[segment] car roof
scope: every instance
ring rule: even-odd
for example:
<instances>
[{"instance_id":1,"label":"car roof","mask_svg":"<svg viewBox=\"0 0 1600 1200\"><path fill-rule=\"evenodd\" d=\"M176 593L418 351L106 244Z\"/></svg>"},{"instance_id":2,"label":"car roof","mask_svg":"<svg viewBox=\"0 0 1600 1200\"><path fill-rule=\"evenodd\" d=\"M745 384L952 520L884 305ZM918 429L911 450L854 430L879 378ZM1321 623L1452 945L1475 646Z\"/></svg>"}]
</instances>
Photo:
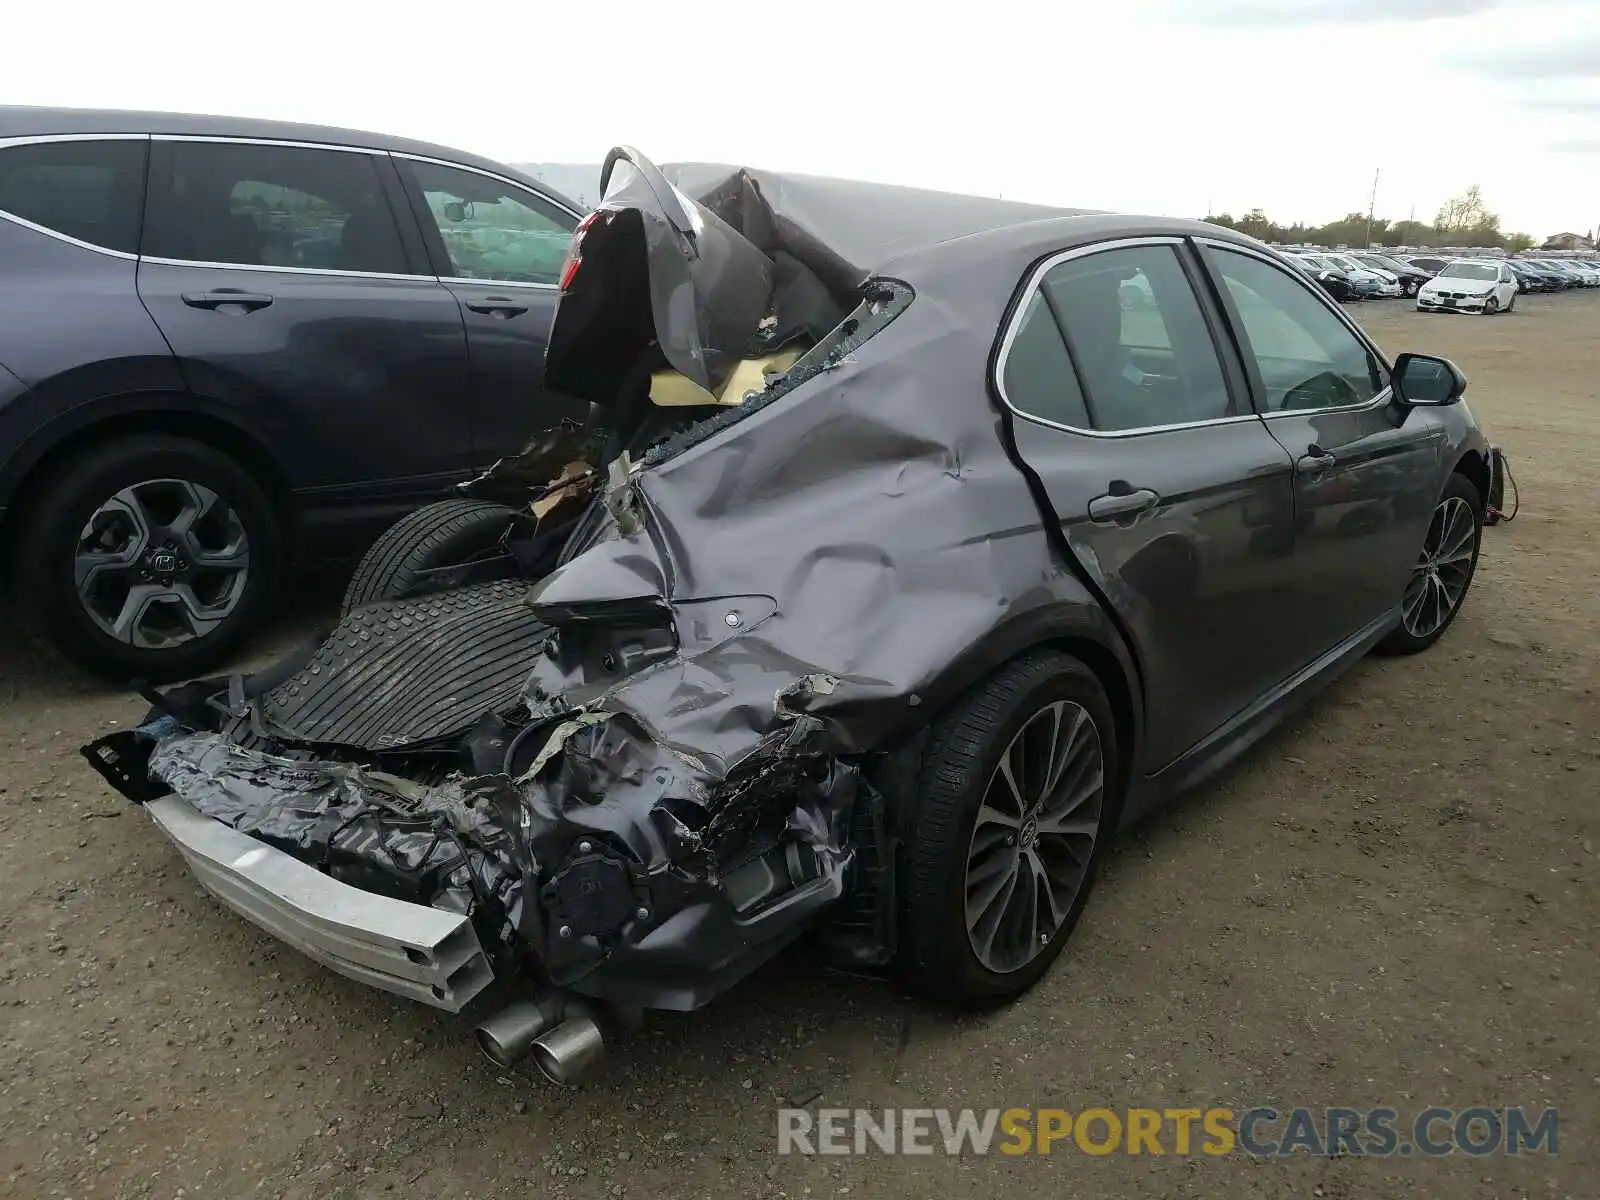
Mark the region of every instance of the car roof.
<instances>
[{"instance_id":1,"label":"car roof","mask_svg":"<svg viewBox=\"0 0 1600 1200\"><path fill-rule=\"evenodd\" d=\"M441 159L510 177L577 208L555 191L506 164L446 146L372 132L325 126L253 118L132 110L0 105L0 140L69 135L120 134L242 138L346 146Z\"/></svg>"},{"instance_id":2,"label":"car roof","mask_svg":"<svg viewBox=\"0 0 1600 1200\"><path fill-rule=\"evenodd\" d=\"M664 176L683 193L697 197L724 196L752 187L781 221L803 230L865 276L890 260L914 254L969 236L994 234L1060 219L1108 215L1097 211L875 182L781 171L722 163L672 162L660 164Z\"/></svg>"}]
</instances>

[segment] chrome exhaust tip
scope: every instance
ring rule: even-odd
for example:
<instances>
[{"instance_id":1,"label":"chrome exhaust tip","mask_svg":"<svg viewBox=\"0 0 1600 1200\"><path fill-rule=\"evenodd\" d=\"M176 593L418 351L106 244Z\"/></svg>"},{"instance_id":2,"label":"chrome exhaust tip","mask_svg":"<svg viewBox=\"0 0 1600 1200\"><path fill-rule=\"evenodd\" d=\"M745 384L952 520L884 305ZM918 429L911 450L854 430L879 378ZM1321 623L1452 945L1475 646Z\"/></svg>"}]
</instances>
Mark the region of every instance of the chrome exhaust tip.
<instances>
[{"instance_id":1,"label":"chrome exhaust tip","mask_svg":"<svg viewBox=\"0 0 1600 1200\"><path fill-rule=\"evenodd\" d=\"M592 1071L604 1056L604 1037L597 1023L587 1015L575 1014L531 1040L535 1065L551 1081L558 1084L573 1084Z\"/></svg>"},{"instance_id":2,"label":"chrome exhaust tip","mask_svg":"<svg viewBox=\"0 0 1600 1200\"><path fill-rule=\"evenodd\" d=\"M543 998L539 1000L521 999L514 1001L488 1018L474 1029L474 1036L481 1052L498 1067L509 1069L525 1058L533 1048L536 1038L559 1017L559 999Z\"/></svg>"}]
</instances>

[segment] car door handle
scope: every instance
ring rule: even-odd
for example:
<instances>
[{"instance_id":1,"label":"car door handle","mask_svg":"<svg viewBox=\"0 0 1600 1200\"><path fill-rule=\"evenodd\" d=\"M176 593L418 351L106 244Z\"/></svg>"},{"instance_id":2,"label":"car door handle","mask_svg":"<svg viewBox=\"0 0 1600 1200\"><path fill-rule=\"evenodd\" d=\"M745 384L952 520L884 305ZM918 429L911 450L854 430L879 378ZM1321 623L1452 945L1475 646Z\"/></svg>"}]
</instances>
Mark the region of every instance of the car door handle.
<instances>
[{"instance_id":1,"label":"car door handle","mask_svg":"<svg viewBox=\"0 0 1600 1200\"><path fill-rule=\"evenodd\" d=\"M1151 489L1118 489L1090 500L1088 506L1089 518L1096 523L1112 523L1136 516L1152 509L1159 503L1159 495Z\"/></svg>"},{"instance_id":2,"label":"car door handle","mask_svg":"<svg viewBox=\"0 0 1600 1200\"><path fill-rule=\"evenodd\" d=\"M497 316L507 319L528 312L528 305L518 303L507 297L487 297L482 300L466 301L466 307L472 312Z\"/></svg>"},{"instance_id":3,"label":"car door handle","mask_svg":"<svg viewBox=\"0 0 1600 1200\"><path fill-rule=\"evenodd\" d=\"M238 289L221 288L206 292L184 293L181 298L186 305L196 308L214 310L233 307L249 312L264 308L274 303L271 295L245 292Z\"/></svg>"},{"instance_id":4,"label":"car door handle","mask_svg":"<svg viewBox=\"0 0 1600 1200\"><path fill-rule=\"evenodd\" d=\"M1312 443L1307 449L1306 453L1296 460L1297 473L1310 475L1320 475L1335 465L1335 456L1327 452L1317 445Z\"/></svg>"}]
</instances>

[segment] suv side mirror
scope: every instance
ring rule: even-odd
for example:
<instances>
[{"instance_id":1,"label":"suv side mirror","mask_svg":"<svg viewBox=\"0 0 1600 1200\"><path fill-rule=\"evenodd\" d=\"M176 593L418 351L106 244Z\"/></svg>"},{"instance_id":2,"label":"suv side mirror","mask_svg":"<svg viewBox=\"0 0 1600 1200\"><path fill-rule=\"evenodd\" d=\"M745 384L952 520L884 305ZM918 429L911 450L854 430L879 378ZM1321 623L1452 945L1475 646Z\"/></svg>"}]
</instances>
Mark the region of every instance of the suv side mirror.
<instances>
[{"instance_id":1,"label":"suv side mirror","mask_svg":"<svg viewBox=\"0 0 1600 1200\"><path fill-rule=\"evenodd\" d=\"M1402 353L1396 360L1392 373L1392 391L1395 398L1405 406L1446 406L1460 401L1467 387L1466 377L1454 363L1445 358L1423 354Z\"/></svg>"}]
</instances>

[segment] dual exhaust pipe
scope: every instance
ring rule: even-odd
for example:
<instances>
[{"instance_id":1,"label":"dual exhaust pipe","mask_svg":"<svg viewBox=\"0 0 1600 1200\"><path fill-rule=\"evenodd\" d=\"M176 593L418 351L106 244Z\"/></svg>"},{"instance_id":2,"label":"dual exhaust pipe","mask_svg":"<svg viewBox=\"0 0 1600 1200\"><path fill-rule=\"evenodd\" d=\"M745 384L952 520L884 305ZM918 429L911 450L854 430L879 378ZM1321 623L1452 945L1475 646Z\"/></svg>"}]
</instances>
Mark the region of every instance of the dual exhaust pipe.
<instances>
[{"instance_id":1,"label":"dual exhaust pipe","mask_svg":"<svg viewBox=\"0 0 1600 1200\"><path fill-rule=\"evenodd\" d=\"M590 1073L604 1057L604 1037L592 1010L582 1001L565 993L549 992L533 998L516 1000L478 1025L474 1033L479 1048L489 1060L501 1068L510 1069L531 1054L539 1071L556 1084L574 1084Z\"/></svg>"}]
</instances>

